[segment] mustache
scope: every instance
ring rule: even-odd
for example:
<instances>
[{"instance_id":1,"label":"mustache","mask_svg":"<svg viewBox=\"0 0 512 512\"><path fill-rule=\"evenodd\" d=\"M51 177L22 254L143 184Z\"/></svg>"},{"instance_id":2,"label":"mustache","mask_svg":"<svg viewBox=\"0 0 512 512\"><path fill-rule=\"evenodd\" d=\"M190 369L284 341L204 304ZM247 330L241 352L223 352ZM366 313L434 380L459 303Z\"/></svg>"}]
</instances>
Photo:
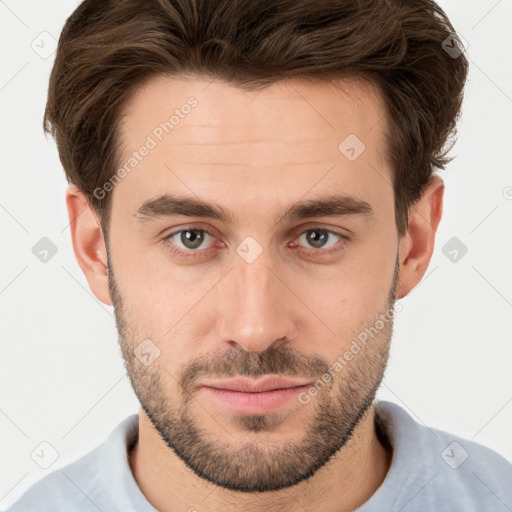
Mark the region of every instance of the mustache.
<instances>
[{"instance_id":1,"label":"mustache","mask_svg":"<svg viewBox=\"0 0 512 512\"><path fill-rule=\"evenodd\" d=\"M186 393L191 392L198 380L206 378L229 378L241 376L248 377L256 377L270 374L291 377L305 377L314 379L328 371L329 367L328 362L317 356L309 357L298 353L286 346L276 347L272 346L260 353L241 351L218 352L213 355L204 355L193 359L184 371L180 379L181 386Z\"/></svg>"}]
</instances>

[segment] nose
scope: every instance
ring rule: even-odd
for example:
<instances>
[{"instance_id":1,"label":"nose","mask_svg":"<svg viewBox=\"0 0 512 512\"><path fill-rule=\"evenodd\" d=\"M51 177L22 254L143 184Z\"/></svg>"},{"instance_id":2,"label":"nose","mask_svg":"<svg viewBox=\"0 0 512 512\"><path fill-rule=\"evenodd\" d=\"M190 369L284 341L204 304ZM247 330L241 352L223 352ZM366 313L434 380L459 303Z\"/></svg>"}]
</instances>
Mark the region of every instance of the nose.
<instances>
[{"instance_id":1,"label":"nose","mask_svg":"<svg viewBox=\"0 0 512 512\"><path fill-rule=\"evenodd\" d=\"M223 285L219 302L218 333L222 341L238 349L259 353L264 351L272 345L276 347L285 343L289 340L294 339L296 331L293 309L297 307L296 301L285 280L272 266L268 259L262 255L254 262L248 263L241 258L235 262L235 267L229 274L229 278Z\"/></svg>"}]
</instances>

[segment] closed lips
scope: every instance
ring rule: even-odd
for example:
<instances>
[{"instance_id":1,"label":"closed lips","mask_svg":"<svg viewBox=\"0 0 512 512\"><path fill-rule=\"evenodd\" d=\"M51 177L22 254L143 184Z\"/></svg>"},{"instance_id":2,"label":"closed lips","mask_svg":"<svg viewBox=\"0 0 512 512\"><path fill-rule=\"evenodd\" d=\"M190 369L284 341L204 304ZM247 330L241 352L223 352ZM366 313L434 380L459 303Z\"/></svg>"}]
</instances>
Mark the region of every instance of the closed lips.
<instances>
[{"instance_id":1,"label":"closed lips","mask_svg":"<svg viewBox=\"0 0 512 512\"><path fill-rule=\"evenodd\" d=\"M208 387L225 390L238 392L257 393L281 389L286 389L306 386L310 384L310 381L302 380L293 380L280 377L267 377L259 380L241 378L223 381L217 381L205 382L201 385Z\"/></svg>"}]
</instances>

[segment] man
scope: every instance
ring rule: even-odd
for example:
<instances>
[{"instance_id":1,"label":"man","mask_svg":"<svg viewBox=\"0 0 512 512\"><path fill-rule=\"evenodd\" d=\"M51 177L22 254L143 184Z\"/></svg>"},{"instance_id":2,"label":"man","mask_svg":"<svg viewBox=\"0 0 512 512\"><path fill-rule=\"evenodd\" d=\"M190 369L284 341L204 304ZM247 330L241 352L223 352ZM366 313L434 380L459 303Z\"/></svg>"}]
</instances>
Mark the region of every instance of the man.
<instances>
[{"instance_id":1,"label":"man","mask_svg":"<svg viewBox=\"0 0 512 512\"><path fill-rule=\"evenodd\" d=\"M50 84L44 127L55 136L70 185L66 197L75 256L96 298L114 306L124 363L141 407L140 413L125 419L102 445L74 463L47 476L27 492L10 511L53 510L185 511L399 511L512 510L512 465L485 446L418 424L398 405L374 400L386 367L397 303L420 282L429 264L442 211L444 183L434 171L448 163L446 140L454 133L468 65L448 18L433 1L334 1L133 0L104 2L85 0L68 19L61 36Z\"/></svg>"}]
</instances>

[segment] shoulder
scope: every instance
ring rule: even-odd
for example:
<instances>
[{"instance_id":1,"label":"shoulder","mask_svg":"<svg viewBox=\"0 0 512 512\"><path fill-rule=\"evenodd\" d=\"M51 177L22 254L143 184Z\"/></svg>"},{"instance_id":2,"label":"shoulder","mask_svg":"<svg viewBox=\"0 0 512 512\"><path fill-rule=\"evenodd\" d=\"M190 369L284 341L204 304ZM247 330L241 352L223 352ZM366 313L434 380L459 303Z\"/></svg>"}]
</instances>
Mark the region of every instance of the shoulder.
<instances>
[{"instance_id":1,"label":"shoulder","mask_svg":"<svg viewBox=\"0 0 512 512\"><path fill-rule=\"evenodd\" d=\"M126 444L136 431L136 424L138 415L134 414L126 418L113 430L105 441L82 457L71 463L53 471L31 486L6 512L13 512L78 511L85 512L103 510L117 510L113 498L108 488L123 477L122 471L127 468L126 455Z\"/></svg>"},{"instance_id":2,"label":"shoulder","mask_svg":"<svg viewBox=\"0 0 512 512\"><path fill-rule=\"evenodd\" d=\"M386 433L393 448L393 456L391 466L385 481L377 492L403 507L403 511L466 510L492 510L496 512L512 510L512 464L500 454L485 446L475 442L436 428L432 428L417 421L403 408L390 402L378 401L376 405L377 420Z\"/></svg>"},{"instance_id":3,"label":"shoulder","mask_svg":"<svg viewBox=\"0 0 512 512\"><path fill-rule=\"evenodd\" d=\"M89 499L89 487L82 491L67 475L70 467L66 466L49 474L30 487L6 512L29 512L57 510L63 510L98 511L98 507Z\"/></svg>"},{"instance_id":4,"label":"shoulder","mask_svg":"<svg viewBox=\"0 0 512 512\"><path fill-rule=\"evenodd\" d=\"M61 510L99 511L94 501L94 490L98 488L101 483L96 481L98 447L96 449L72 463L53 471L34 484L6 512L23 512Z\"/></svg>"}]
</instances>

